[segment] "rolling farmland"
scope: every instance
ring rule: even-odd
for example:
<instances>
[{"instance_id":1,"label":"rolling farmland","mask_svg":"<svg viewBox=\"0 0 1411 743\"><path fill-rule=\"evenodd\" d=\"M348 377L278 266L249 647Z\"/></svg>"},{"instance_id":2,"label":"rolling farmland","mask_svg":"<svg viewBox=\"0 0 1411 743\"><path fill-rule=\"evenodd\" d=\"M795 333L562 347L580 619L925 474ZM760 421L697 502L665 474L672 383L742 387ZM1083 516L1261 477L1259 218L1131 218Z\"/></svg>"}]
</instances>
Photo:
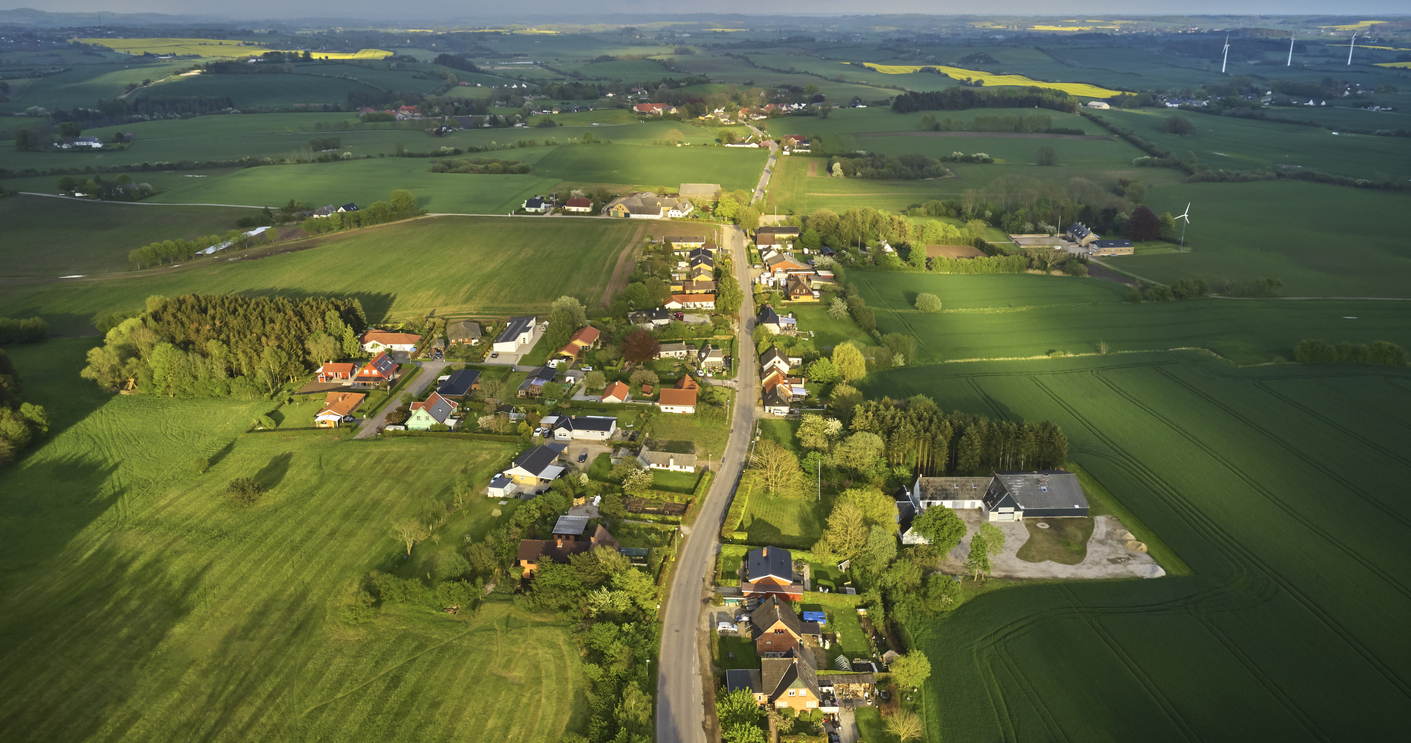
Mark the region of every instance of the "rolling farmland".
<instances>
[{"instance_id":1,"label":"rolling farmland","mask_svg":"<svg viewBox=\"0 0 1411 743\"><path fill-rule=\"evenodd\" d=\"M134 55L150 54L159 55L192 55L212 58L257 56L269 51L290 51L272 49L256 43L230 39L183 38L84 38L75 41ZM346 59L375 60L392 56L392 52L378 49L363 49L356 52L314 52L316 59Z\"/></svg>"},{"instance_id":2,"label":"rolling farmland","mask_svg":"<svg viewBox=\"0 0 1411 743\"><path fill-rule=\"evenodd\" d=\"M1118 95L1120 92L1085 83L1056 83L1034 80L1021 75L1004 75L941 65L887 65L868 62L863 64L870 68L886 74L897 75L916 73L928 68L933 68L955 79L962 80L967 78L977 80L990 87L1001 86L1037 87L1062 91L1074 96L1102 98Z\"/></svg>"},{"instance_id":3,"label":"rolling farmland","mask_svg":"<svg viewBox=\"0 0 1411 743\"><path fill-rule=\"evenodd\" d=\"M1071 458L1089 470L1193 569L1195 576L1119 583L1052 584L985 593L948 617L912 629L936 668L926 692L938 711L927 719L933 733L945 739L1110 739L1139 734L1160 740L1282 738L1395 737L1396 721L1381 710L1404 702L1411 691L1407 671L1411 648L1396 629L1411 606L1403 537L1411 510L1387 482L1403 482L1411 473L1411 459L1390 442L1406 438L1411 378L1402 370L1329 366L1281 366L1238 369L1195 353L915 367L868 378L866 388L873 395L929 394L942 409L957 408L1003 418L1055 420L1069 436Z\"/></svg>"}]
</instances>

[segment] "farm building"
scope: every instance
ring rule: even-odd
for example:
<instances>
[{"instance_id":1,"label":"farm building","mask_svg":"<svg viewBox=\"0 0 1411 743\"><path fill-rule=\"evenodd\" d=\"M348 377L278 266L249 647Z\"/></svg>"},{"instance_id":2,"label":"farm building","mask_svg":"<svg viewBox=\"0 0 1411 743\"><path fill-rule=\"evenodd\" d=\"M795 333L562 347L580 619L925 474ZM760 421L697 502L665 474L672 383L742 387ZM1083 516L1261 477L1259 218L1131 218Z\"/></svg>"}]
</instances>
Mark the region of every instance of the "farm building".
<instances>
[{"instance_id":1,"label":"farm building","mask_svg":"<svg viewBox=\"0 0 1411 743\"><path fill-rule=\"evenodd\" d=\"M1131 241L1123 239L1100 239L1093 242L1089 249L1089 254L1093 256L1107 256L1130 255L1134 254L1134 247Z\"/></svg>"},{"instance_id":2,"label":"farm building","mask_svg":"<svg viewBox=\"0 0 1411 743\"><path fill-rule=\"evenodd\" d=\"M1055 470L1028 472L996 472L982 500L983 509L989 521L1017 521L1027 518L1088 517L1088 504L1076 474Z\"/></svg>"},{"instance_id":3,"label":"farm building","mask_svg":"<svg viewBox=\"0 0 1411 743\"><path fill-rule=\"evenodd\" d=\"M688 200L679 197L661 196L645 192L630 195L616 200L604 208L603 212L611 217L644 219L681 218L690 214L694 207Z\"/></svg>"}]
</instances>

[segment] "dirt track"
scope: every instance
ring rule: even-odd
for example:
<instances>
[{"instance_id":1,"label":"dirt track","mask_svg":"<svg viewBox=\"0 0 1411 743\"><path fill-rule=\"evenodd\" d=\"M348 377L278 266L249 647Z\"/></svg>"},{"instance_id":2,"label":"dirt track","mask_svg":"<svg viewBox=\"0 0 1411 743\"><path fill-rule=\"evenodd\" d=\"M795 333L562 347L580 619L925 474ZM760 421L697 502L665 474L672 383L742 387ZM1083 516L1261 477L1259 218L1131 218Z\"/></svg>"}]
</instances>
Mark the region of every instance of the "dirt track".
<instances>
[{"instance_id":1,"label":"dirt track","mask_svg":"<svg viewBox=\"0 0 1411 743\"><path fill-rule=\"evenodd\" d=\"M642 243L646 227L642 225L633 234L628 245L620 254L612 275L604 291L601 305L605 307L610 304L613 296L624 288L635 267L635 257Z\"/></svg>"},{"instance_id":2,"label":"dirt track","mask_svg":"<svg viewBox=\"0 0 1411 743\"><path fill-rule=\"evenodd\" d=\"M910 131L908 132L884 132L858 133L851 135L857 138L886 137L917 137L988 138L1042 139L1095 140L1106 140L1110 137L1095 135L1077 135L1038 133L975 132L967 131Z\"/></svg>"}]
</instances>

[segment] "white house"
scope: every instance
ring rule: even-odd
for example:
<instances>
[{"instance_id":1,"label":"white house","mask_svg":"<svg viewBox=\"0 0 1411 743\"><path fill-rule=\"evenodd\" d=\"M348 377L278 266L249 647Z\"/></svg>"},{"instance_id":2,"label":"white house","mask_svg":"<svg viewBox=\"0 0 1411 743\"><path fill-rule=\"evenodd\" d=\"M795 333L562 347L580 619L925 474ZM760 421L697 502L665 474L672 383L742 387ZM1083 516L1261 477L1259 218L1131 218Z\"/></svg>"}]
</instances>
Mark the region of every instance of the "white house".
<instances>
[{"instance_id":1,"label":"white house","mask_svg":"<svg viewBox=\"0 0 1411 743\"><path fill-rule=\"evenodd\" d=\"M375 354L387 351L406 352L413 352L420 341L421 336L413 333L397 333L375 330L368 330L362 338L362 347L367 353Z\"/></svg>"},{"instance_id":2,"label":"white house","mask_svg":"<svg viewBox=\"0 0 1411 743\"><path fill-rule=\"evenodd\" d=\"M506 327L496 339L492 347L494 352L505 353L511 353L528 350L536 323L536 318L532 316L510 318Z\"/></svg>"},{"instance_id":3,"label":"white house","mask_svg":"<svg viewBox=\"0 0 1411 743\"><path fill-rule=\"evenodd\" d=\"M665 452L653 452L644 446L638 456L639 463L648 468L653 469L694 473L696 469L696 456L692 454Z\"/></svg>"},{"instance_id":4,"label":"white house","mask_svg":"<svg viewBox=\"0 0 1411 743\"><path fill-rule=\"evenodd\" d=\"M492 498L506 498L515 496L517 492L517 486L515 482L502 475L496 475L491 481L487 489L487 495Z\"/></svg>"},{"instance_id":5,"label":"white house","mask_svg":"<svg viewBox=\"0 0 1411 743\"><path fill-rule=\"evenodd\" d=\"M546 200L538 195L525 201L522 206L524 211L534 213L542 213L548 210L550 206Z\"/></svg>"},{"instance_id":6,"label":"white house","mask_svg":"<svg viewBox=\"0 0 1411 743\"><path fill-rule=\"evenodd\" d=\"M555 440L559 441L580 440L589 440L604 441L610 439L617 429L616 424L616 418L604 416L572 416L563 417L558 420L553 432Z\"/></svg>"}]
</instances>

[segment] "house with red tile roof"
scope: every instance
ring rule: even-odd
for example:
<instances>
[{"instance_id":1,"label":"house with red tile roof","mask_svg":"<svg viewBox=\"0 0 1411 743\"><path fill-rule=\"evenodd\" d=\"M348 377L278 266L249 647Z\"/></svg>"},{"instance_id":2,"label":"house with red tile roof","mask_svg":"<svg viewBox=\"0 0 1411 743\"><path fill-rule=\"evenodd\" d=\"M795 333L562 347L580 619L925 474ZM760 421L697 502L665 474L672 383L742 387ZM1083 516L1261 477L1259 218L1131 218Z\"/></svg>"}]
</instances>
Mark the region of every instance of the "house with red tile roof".
<instances>
[{"instance_id":1,"label":"house with red tile roof","mask_svg":"<svg viewBox=\"0 0 1411 743\"><path fill-rule=\"evenodd\" d=\"M565 346L557 351L556 355L576 359L586 350L593 347L601 336L600 330L588 325L576 332Z\"/></svg>"},{"instance_id":2,"label":"house with red tile roof","mask_svg":"<svg viewBox=\"0 0 1411 743\"><path fill-rule=\"evenodd\" d=\"M326 428L338 427L344 417L352 414L365 398L365 394L346 392L332 392L327 395L324 406L315 417L315 427Z\"/></svg>"},{"instance_id":3,"label":"house with red tile roof","mask_svg":"<svg viewBox=\"0 0 1411 743\"><path fill-rule=\"evenodd\" d=\"M380 353L359 369L353 381L358 384L365 384L376 385L389 383L397 377L399 369L398 365L385 353Z\"/></svg>"},{"instance_id":4,"label":"house with red tile roof","mask_svg":"<svg viewBox=\"0 0 1411 743\"><path fill-rule=\"evenodd\" d=\"M324 364L317 373L317 380L321 383L336 383L351 384L352 380L358 369L358 365L354 363L338 363L330 362Z\"/></svg>"}]
</instances>

